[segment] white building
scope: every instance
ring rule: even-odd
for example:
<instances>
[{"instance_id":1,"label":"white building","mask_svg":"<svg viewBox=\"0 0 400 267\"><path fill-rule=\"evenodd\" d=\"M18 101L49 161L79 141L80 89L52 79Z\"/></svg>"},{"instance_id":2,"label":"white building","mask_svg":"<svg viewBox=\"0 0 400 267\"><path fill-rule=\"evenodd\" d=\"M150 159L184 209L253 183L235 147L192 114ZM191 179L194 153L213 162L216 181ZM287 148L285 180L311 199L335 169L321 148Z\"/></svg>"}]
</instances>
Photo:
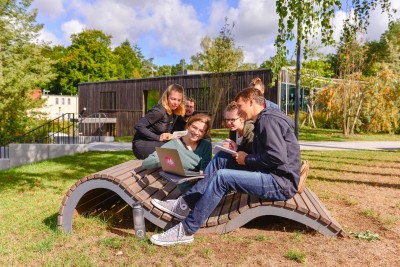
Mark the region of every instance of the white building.
<instances>
[{"instance_id":1,"label":"white building","mask_svg":"<svg viewBox=\"0 0 400 267\"><path fill-rule=\"evenodd\" d=\"M48 114L47 117L49 119L53 119L58 117L66 113L72 113L79 114L78 107L78 96L58 95L49 95L47 91L44 90L42 95L41 97L42 99L46 99L46 101L42 108L38 109L42 112Z\"/></svg>"}]
</instances>

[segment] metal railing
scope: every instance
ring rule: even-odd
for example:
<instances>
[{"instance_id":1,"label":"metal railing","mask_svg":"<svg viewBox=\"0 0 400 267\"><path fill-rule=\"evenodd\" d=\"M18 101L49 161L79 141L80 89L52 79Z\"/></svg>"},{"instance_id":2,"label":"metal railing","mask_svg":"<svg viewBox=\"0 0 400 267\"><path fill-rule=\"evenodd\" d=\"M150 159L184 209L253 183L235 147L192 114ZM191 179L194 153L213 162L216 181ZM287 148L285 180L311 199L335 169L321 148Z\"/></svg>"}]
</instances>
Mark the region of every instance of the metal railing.
<instances>
[{"instance_id":1,"label":"metal railing","mask_svg":"<svg viewBox=\"0 0 400 267\"><path fill-rule=\"evenodd\" d=\"M91 125L92 129L90 138L81 135L80 130L84 124L85 118L73 113L66 113L22 135L7 141L0 143L0 158L9 158L9 144L25 144L29 143L44 144L84 144L89 142L100 141L100 137L102 134L102 123ZM95 127L99 127L96 131L92 131ZM92 115L88 117L92 117L97 118L98 116ZM99 117L103 117L103 114Z\"/></svg>"}]
</instances>

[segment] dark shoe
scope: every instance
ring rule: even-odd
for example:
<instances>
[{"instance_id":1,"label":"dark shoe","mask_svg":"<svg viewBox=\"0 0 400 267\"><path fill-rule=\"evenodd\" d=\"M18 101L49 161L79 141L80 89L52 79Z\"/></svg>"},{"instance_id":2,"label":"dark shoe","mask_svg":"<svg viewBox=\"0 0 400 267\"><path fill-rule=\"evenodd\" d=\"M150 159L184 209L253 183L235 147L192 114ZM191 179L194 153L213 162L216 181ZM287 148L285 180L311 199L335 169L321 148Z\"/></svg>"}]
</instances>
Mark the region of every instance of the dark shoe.
<instances>
[{"instance_id":1,"label":"dark shoe","mask_svg":"<svg viewBox=\"0 0 400 267\"><path fill-rule=\"evenodd\" d=\"M163 201L156 199L152 199L151 202L154 206L163 211L177 218L182 220L186 218L190 211L188 206L182 197L179 198L175 200L169 200Z\"/></svg>"}]
</instances>

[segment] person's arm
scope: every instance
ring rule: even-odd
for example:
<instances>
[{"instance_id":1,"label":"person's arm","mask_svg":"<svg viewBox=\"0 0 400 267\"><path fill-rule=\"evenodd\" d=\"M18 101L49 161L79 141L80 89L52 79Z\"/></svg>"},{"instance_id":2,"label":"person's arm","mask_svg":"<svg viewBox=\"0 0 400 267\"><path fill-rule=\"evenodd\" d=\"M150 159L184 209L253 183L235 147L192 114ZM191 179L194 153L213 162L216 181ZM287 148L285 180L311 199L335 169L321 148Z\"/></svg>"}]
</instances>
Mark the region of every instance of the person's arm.
<instances>
[{"instance_id":1,"label":"person's arm","mask_svg":"<svg viewBox=\"0 0 400 267\"><path fill-rule=\"evenodd\" d=\"M211 142L205 139L203 139L200 145L202 146L201 149L200 155L201 159L198 166L200 171L204 171L207 166L211 160L212 154L212 146Z\"/></svg>"},{"instance_id":2,"label":"person's arm","mask_svg":"<svg viewBox=\"0 0 400 267\"><path fill-rule=\"evenodd\" d=\"M251 121L246 121L244 125L244 127L243 138L241 143L238 147L237 151L243 151L250 154L252 151L253 142L254 134L253 129L254 131L254 123Z\"/></svg>"},{"instance_id":3,"label":"person's arm","mask_svg":"<svg viewBox=\"0 0 400 267\"><path fill-rule=\"evenodd\" d=\"M145 159L143 160L142 165L143 168L148 169L158 168L161 167L160 161L156 151L151 154ZM177 149L178 145L176 140L172 140L168 142L161 146L163 148L170 148Z\"/></svg>"},{"instance_id":4,"label":"person's arm","mask_svg":"<svg viewBox=\"0 0 400 267\"><path fill-rule=\"evenodd\" d=\"M290 125L285 125L286 123L270 116L267 118L263 118L264 122L263 124L257 132L258 143L261 146L257 149L257 153L250 154L246 156L245 161L248 166L258 169L270 169L283 164L287 161L287 146L283 136L288 129Z\"/></svg>"},{"instance_id":5,"label":"person's arm","mask_svg":"<svg viewBox=\"0 0 400 267\"><path fill-rule=\"evenodd\" d=\"M135 130L139 132L142 136L144 136L149 140L160 141L160 135L163 133L155 133L149 130L150 126L164 118L166 112L164 108L153 108L146 113L145 116L140 119L139 120L135 126Z\"/></svg>"}]
</instances>

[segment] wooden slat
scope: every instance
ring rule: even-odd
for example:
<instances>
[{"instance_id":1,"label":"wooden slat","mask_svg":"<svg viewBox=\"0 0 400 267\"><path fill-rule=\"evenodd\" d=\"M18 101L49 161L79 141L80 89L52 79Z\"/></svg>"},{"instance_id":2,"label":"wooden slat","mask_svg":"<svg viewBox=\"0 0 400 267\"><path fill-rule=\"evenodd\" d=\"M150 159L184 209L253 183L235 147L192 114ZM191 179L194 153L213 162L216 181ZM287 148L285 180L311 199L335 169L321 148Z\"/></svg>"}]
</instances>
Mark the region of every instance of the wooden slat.
<instances>
[{"instance_id":1,"label":"wooden slat","mask_svg":"<svg viewBox=\"0 0 400 267\"><path fill-rule=\"evenodd\" d=\"M315 196L313 195L311 190L306 190L308 189L307 187L304 191L309 199L313 204L313 205L316 209L320 215L319 221L326 225L329 225L331 222L328 216L326 215L325 208L321 207L319 203L320 202L319 199L315 198Z\"/></svg>"},{"instance_id":2,"label":"wooden slat","mask_svg":"<svg viewBox=\"0 0 400 267\"><path fill-rule=\"evenodd\" d=\"M293 198L297 205L296 211L299 212L306 214L308 214L309 210L307 206L304 202L302 198L301 198L299 194L296 194Z\"/></svg>"},{"instance_id":3,"label":"wooden slat","mask_svg":"<svg viewBox=\"0 0 400 267\"><path fill-rule=\"evenodd\" d=\"M315 204L314 203L315 207L317 205L323 210L324 216L323 216L322 212L320 212L321 216L321 218L323 217L330 221L329 227L336 231L340 231L341 229L340 225L337 222L330 214L329 212L323 204L315 194L315 193L310 190L307 190L306 193L310 196L312 196ZM318 209L317 206L316 208ZM310 198L311 200L311 197Z\"/></svg>"},{"instance_id":4,"label":"wooden slat","mask_svg":"<svg viewBox=\"0 0 400 267\"><path fill-rule=\"evenodd\" d=\"M239 213L242 213L249 209L249 195L245 194L241 194L240 198L239 209Z\"/></svg>"},{"instance_id":5,"label":"wooden slat","mask_svg":"<svg viewBox=\"0 0 400 267\"><path fill-rule=\"evenodd\" d=\"M222 206L219 218L218 219L218 224L223 224L229 221L229 214L231 209L232 203L234 199L234 194L230 193L231 194L228 194L222 203Z\"/></svg>"},{"instance_id":6,"label":"wooden slat","mask_svg":"<svg viewBox=\"0 0 400 267\"><path fill-rule=\"evenodd\" d=\"M285 201L285 208L286 208L294 210L297 208L297 205L294 199L295 198L292 198Z\"/></svg>"},{"instance_id":7,"label":"wooden slat","mask_svg":"<svg viewBox=\"0 0 400 267\"><path fill-rule=\"evenodd\" d=\"M154 207L151 203L151 199L156 199L165 200L178 198L181 194L179 188L174 184L161 177L159 173L160 169L145 170L141 167L141 161L133 160L110 168L100 172L86 176L76 182L71 187L65 195L59 210L58 224L62 223L63 218L64 208L69 198L77 188L84 183L94 179L104 179L119 186L130 197L137 201L143 202L145 208L151 212L155 217L168 222L172 221L174 218L170 215ZM304 214L310 218L317 221L334 233L344 236L346 236L339 224L330 214L318 197L310 189L306 188L302 194L296 194L293 198L286 201L271 201L263 200L256 196L250 196L246 194L236 193L231 193L224 197L202 227L209 227L211 228L220 227L227 224L231 220L236 219L242 220L237 216L246 216L247 209L256 209L261 205L280 209L282 208L288 212L294 211L300 214ZM112 208L118 201L122 201L118 195L110 190L100 188L89 191L80 199L76 208L81 212L90 212L98 214L105 211L105 208Z\"/></svg>"},{"instance_id":8,"label":"wooden slat","mask_svg":"<svg viewBox=\"0 0 400 267\"><path fill-rule=\"evenodd\" d=\"M258 196L254 196L252 195L250 196L249 197L249 207L252 208L256 207L261 205L260 198Z\"/></svg>"},{"instance_id":9,"label":"wooden slat","mask_svg":"<svg viewBox=\"0 0 400 267\"><path fill-rule=\"evenodd\" d=\"M221 212L222 207L224 202L226 198L226 196L224 196L220 203L218 205L211 214L208 219L206 223L207 227L209 227L213 226L218 225L218 219Z\"/></svg>"},{"instance_id":10,"label":"wooden slat","mask_svg":"<svg viewBox=\"0 0 400 267\"><path fill-rule=\"evenodd\" d=\"M240 215L239 211L240 205L242 194L240 193L235 193L234 196L232 203L231 208L228 215L230 220L231 220L235 218Z\"/></svg>"},{"instance_id":11,"label":"wooden slat","mask_svg":"<svg viewBox=\"0 0 400 267\"><path fill-rule=\"evenodd\" d=\"M307 215L310 217L318 220L320 216L317 209L315 208L313 204L310 200L304 190L303 191L300 195L302 198L304 202L307 206L309 211Z\"/></svg>"}]
</instances>

